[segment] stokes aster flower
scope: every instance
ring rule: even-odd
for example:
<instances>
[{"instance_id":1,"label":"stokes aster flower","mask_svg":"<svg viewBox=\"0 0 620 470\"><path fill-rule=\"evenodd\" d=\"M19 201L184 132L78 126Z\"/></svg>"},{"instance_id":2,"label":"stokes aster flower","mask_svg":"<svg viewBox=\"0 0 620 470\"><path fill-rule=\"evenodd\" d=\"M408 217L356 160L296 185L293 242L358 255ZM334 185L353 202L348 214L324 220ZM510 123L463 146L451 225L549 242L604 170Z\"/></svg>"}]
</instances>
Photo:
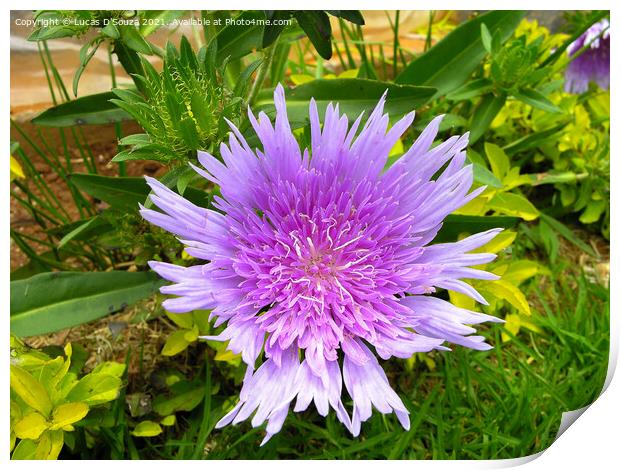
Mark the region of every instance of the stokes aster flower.
<instances>
[{"instance_id":1,"label":"stokes aster flower","mask_svg":"<svg viewBox=\"0 0 620 470\"><path fill-rule=\"evenodd\" d=\"M193 166L196 172L221 187L222 197L215 197L215 211L196 206L152 178L146 178L154 193L152 200L164 213L140 207L143 218L177 235L189 254L208 263L187 267L152 261L150 267L174 284L160 288L163 293L178 296L164 301L164 307L174 314L208 308L216 327L228 322L221 334L206 339L228 341L228 350L241 354L247 368L238 404L217 423L218 427L252 418L253 427L267 421L265 442L280 429L295 398L294 412L306 410L312 400L321 416L333 408L338 418L356 436L374 408L383 413L394 412L405 430L409 428L409 412L391 386L377 358L409 358L413 353L441 349L446 341L482 351L491 347L468 325L501 319L459 308L430 294L438 288L459 292L485 303L480 294L462 279L496 280L497 276L471 267L492 261L495 254L467 253L488 243L500 229L477 234L457 242L430 245L447 215L476 197L484 188L468 193L473 181L472 166L464 166L468 135L452 137L431 149L442 117L435 118L402 157L386 170L389 151L414 120L413 112L388 129L388 116L383 113L385 94L360 131L361 115L349 129L347 117L339 113L338 106L328 105L322 128L315 102L310 103L311 148L301 151L288 123L283 88L278 86L275 92L276 119L274 127L264 113L248 116L264 148L252 150L233 124L229 144L220 146L223 163L203 151L197 156L204 170ZM354 403L351 418L341 401L343 383ZM256 361L264 355L261 366L255 368Z\"/></svg>"},{"instance_id":2,"label":"stokes aster flower","mask_svg":"<svg viewBox=\"0 0 620 470\"><path fill-rule=\"evenodd\" d=\"M585 46L587 49L569 63L565 73L565 91L577 94L586 92L589 84L592 80L597 83L599 87L605 90L609 88L610 80L610 41L609 22L606 18L593 25L567 48L568 55L572 56Z\"/></svg>"}]
</instances>

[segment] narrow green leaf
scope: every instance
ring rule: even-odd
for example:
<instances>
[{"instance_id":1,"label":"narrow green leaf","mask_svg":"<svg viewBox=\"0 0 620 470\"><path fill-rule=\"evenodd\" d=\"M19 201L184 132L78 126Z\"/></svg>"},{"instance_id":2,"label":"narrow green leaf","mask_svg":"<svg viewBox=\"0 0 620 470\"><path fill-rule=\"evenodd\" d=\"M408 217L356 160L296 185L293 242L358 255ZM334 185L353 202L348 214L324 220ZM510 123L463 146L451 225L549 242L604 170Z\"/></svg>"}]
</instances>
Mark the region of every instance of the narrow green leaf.
<instances>
[{"instance_id":1,"label":"narrow green leaf","mask_svg":"<svg viewBox=\"0 0 620 470\"><path fill-rule=\"evenodd\" d=\"M488 53L492 53L492 36L487 27L483 22L480 26L481 32L481 38L483 46Z\"/></svg>"},{"instance_id":2,"label":"narrow green leaf","mask_svg":"<svg viewBox=\"0 0 620 470\"><path fill-rule=\"evenodd\" d=\"M51 127L68 127L87 124L107 124L131 120L131 116L109 100L115 97L114 93L110 92L104 93L89 95L49 108L33 118L31 122L37 125Z\"/></svg>"},{"instance_id":3,"label":"narrow green leaf","mask_svg":"<svg viewBox=\"0 0 620 470\"><path fill-rule=\"evenodd\" d=\"M130 211L138 211L138 203L143 203L150 189L147 184L144 178L136 177L112 177L90 174L76 173L70 175L71 181L80 189L92 196L108 203L114 207Z\"/></svg>"},{"instance_id":4,"label":"narrow green leaf","mask_svg":"<svg viewBox=\"0 0 620 470\"><path fill-rule=\"evenodd\" d=\"M587 244L577 237L571 229L556 219L544 213L540 213L540 217L542 221L543 221L551 227L567 240L581 250L593 257L597 257L597 255L592 248L592 247Z\"/></svg>"},{"instance_id":5,"label":"narrow green leaf","mask_svg":"<svg viewBox=\"0 0 620 470\"><path fill-rule=\"evenodd\" d=\"M255 50L261 47L262 43L264 25L257 24L258 20L265 20L265 16L263 12L257 11L244 11L232 20L232 23L221 29L213 39L217 45L216 62L220 66L228 57L232 60L242 57Z\"/></svg>"},{"instance_id":6,"label":"narrow green leaf","mask_svg":"<svg viewBox=\"0 0 620 470\"><path fill-rule=\"evenodd\" d=\"M483 96L473 114L471 121L470 136L469 141L470 145L476 142L488 129L492 122L504 105L506 98L505 94L496 95L492 94L488 94Z\"/></svg>"},{"instance_id":7,"label":"narrow green leaf","mask_svg":"<svg viewBox=\"0 0 620 470\"><path fill-rule=\"evenodd\" d=\"M459 101L466 100L488 93L492 91L493 85L490 79L482 78L480 79L473 80L459 87L455 90L446 95L446 99L454 101Z\"/></svg>"},{"instance_id":8,"label":"narrow green leaf","mask_svg":"<svg viewBox=\"0 0 620 470\"><path fill-rule=\"evenodd\" d=\"M551 113L563 113L564 111L560 108L554 104L540 92L532 89L523 89L519 91L514 93L513 92L513 96L520 101L531 106L542 110Z\"/></svg>"}]
</instances>

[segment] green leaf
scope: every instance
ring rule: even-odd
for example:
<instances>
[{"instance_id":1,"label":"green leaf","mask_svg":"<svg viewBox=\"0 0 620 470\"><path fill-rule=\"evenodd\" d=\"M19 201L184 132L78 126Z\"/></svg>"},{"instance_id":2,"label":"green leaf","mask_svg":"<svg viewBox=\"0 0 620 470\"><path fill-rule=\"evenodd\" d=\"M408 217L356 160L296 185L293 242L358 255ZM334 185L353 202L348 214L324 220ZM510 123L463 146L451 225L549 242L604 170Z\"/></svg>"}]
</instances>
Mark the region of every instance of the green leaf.
<instances>
[{"instance_id":1,"label":"green leaf","mask_svg":"<svg viewBox=\"0 0 620 470\"><path fill-rule=\"evenodd\" d=\"M81 378L73 388L69 392L66 397L67 401L78 402L82 402L90 407L116 399L119 393L122 382L120 378L110 375L101 373L95 374L91 373Z\"/></svg>"},{"instance_id":2,"label":"green leaf","mask_svg":"<svg viewBox=\"0 0 620 470\"><path fill-rule=\"evenodd\" d=\"M151 47L148 42L144 39L137 28L131 24L120 26L120 30L121 40L126 46L138 53L149 55L153 53Z\"/></svg>"},{"instance_id":3,"label":"green leaf","mask_svg":"<svg viewBox=\"0 0 620 470\"><path fill-rule=\"evenodd\" d=\"M116 96L113 92L106 92L97 94L89 95L52 107L41 113L32 120L33 124L50 127L70 127L78 125L93 124L106 124L132 120L129 114L112 103L108 101Z\"/></svg>"},{"instance_id":4,"label":"green leaf","mask_svg":"<svg viewBox=\"0 0 620 470\"><path fill-rule=\"evenodd\" d=\"M48 394L44 387L30 373L18 366L10 364L10 386L13 391L29 406L40 412L44 416L48 416L53 408ZM11 295L11 301L13 300Z\"/></svg>"},{"instance_id":5,"label":"green leaf","mask_svg":"<svg viewBox=\"0 0 620 470\"><path fill-rule=\"evenodd\" d=\"M487 298L490 294L499 300L505 300L522 313L526 315L531 315L531 311L529 305L525 296L518 287L511 283L501 279L499 280L484 283L477 287L481 294Z\"/></svg>"},{"instance_id":6,"label":"green leaf","mask_svg":"<svg viewBox=\"0 0 620 470\"><path fill-rule=\"evenodd\" d=\"M204 397L205 389L202 384L198 385L188 382L178 382L173 387L173 396L169 398L159 394L153 401L153 410L161 416L167 416L179 411L190 411L201 403Z\"/></svg>"},{"instance_id":7,"label":"green leaf","mask_svg":"<svg viewBox=\"0 0 620 470\"><path fill-rule=\"evenodd\" d=\"M160 424L163 426L172 426L176 424L176 416L174 415L170 415L165 417L160 421Z\"/></svg>"},{"instance_id":8,"label":"green leaf","mask_svg":"<svg viewBox=\"0 0 620 470\"><path fill-rule=\"evenodd\" d=\"M75 402L71 403L65 403L58 406L53 410L52 417L52 423L51 430L61 429L65 427L81 420L88 414L89 408L87 404L79 402Z\"/></svg>"},{"instance_id":9,"label":"green leaf","mask_svg":"<svg viewBox=\"0 0 620 470\"><path fill-rule=\"evenodd\" d=\"M326 12L333 16L344 19L354 24L362 26L366 24L360 11L356 10L326 10Z\"/></svg>"},{"instance_id":10,"label":"green leaf","mask_svg":"<svg viewBox=\"0 0 620 470\"><path fill-rule=\"evenodd\" d=\"M147 10L142 12L142 20L139 29L140 34L145 37L151 34L161 27L168 25L174 20L182 17L185 11L181 10Z\"/></svg>"},{"instance_id":11,"label":"green leaf","mask_svg":"<svg viewBox=\"0 0 620 470\"><path fill-rule=\"evenodd\" d=\"M540 214L534 205L527 199L519 194L509 193L498 193L488 202L487 206L492 209L504 214L519 217L527 221L535 220Z\"/></svg>"},{"instance_id":12,"label":"green leaf","mask_svg":"<svg viewBox=\"0 0 620 470\"><path fill-rule=\"evenodd\" d=\"M513 92L513 96L520 101L531 106L542 110L551 113L563 113L564 111L560 108L554 104L540 92L532 89L522 89L517 92Z\"/></svg>"},{"instance_id":13,"label":"green leaf","mask_svg":"<svg viewBox=\"0 0 620 470\"><path fill-rule=\"evenodd\" d=\"M285 27L283 21L291 17L292 12L284 10L271 10L266 12L266 18L272 22L272 25L267 25L264 29L262 43L262 47L265 48L274 43ZM273 24L274 22L280 24Z\"/></svg>"},{"instance_id":14,"label":"green leaf","mask_svg":"<svg viewBox=\"0 0 620 470\"><path fill-rule=\"evenodd\" d=\"M523 259L525 260L515 260L510 262L507 271L502 275L502 279L515 285L519 285L525 281L539 274L549 274L549 269L535 261Z\"/></svg>"},{"instance_id":15,"label":"green leaf","mask_svg":"<svg viewBox=\"0 0 620 470\"><path fill-rule=\"evenodd\" d=\"M190 342L186 338L186 334L192 330L186 329L180 329L170 334L167 339L162 350L161 354L165 356L172 356L177 354L183 351L189 346Z\"/></svg>"},{"instance_id":16,"label":"green leaf","mask_svg":"<svg viewBox=\"0 0 620 470\"><path fill-rule=\"evenodd\" d=\"M222 28L212 41L217 45L216 62L219 66L228 58L232 60L240 58L261 47L262 43L264 25L257 24L258 20L265 20L265 16L263 12L257 11L245 11L234 18L232 23Z\"/></svg>"},{"instance_id":17,"label":"green leaf","mask_svg":"<svg viewBox=\"0 0 620 470\"><path fill-rule=\"evenodd\" d=\"M12 460L34 460L38 444L34 441L29 439L24 439L19 442L15 448L11 457Z\"/></svg>"},{"instance_id":18,"label":"green leaf","mask_svg":"<svg viewBox=\"0 0 620 470\"><path fill-rule=\"evenodd\" d=\"M471 119L470 136L469 141L470 145L476 142L488 129L492 122L504 105L506 100L506 93L499 94L501 95L487 94L482 97L475 110Z\"/></svg>"},{"instance_id":19,"label":"green leaf","mask_svg":"<svg viewBox=\"0 0 620 470\"><path fill-rule=\"evenodd\" d=\"M485 153L490 164L493 173L501 182L510 170L510 160L503 150L498 146L491 143L485 142L484 147Z\"/></svg>"},{"instance_id":20,"label":"green leaf","mask_svg":"<svg viewBox=\"0 0 620 470\"><path fill-rule=\"evenodd\" d=\"M146 420L146 421L139 422L131 433L132 435L140 437L151 437L156 436L162 433L163 431L160 425L152 421Z\"/></svg>"},{"instance_id":21,"label":"green leaf","mask_svg":"<svg viewBox=\"0 0 620 470\"><path fill-rule=\"evenodd\" d=\"M143 86L142 82L136 79L135 75L144 76L144 71L140 57L136 52L124 44L122 40L114 40L114 52L125 71L134 81L134 83L138 89L144 93L147 91Z\"/></svg>"},{"instance_id":22,"label":"green leaf","mask_svg":"<svg viewBox=\"0 0 620 470\"><path fill-rule=\"evenodd\" d=\"M512 34L526 13L525 11L490 11L462 24L426 52L411 62L398 76L395 81L400 84L422 85L431 86L437 88L437 97L442 96L454 90L466 82L470 75L480 63L486 54L480 33L481 23L485 24L490 34L499 33L501 42L506 41Z\"/></svg>"},{"instance_id":23,"label":"green leaf","mask_svg":"<svg viewBox=\"0 0 620 470\"><path fill-rule=\"evenodd\" d=\"M433 88L404 85L397 85L390 83L366 79L352 78L320 79L308 82L286 91L287 112L293 127L300 127L309 122L308 113L309 104L311 97L315 99L319 113L324 113L327 106L330 102L339 103L340 113L346 113L350 119L355 119L360 113L374 109L378 101L387 89L385 111L392 116L401 115L416 109L428 101L435 91ZM269 93L269 99L258 103L260 109L273 116L276 109L271 105L273 93Z\"/></svg>"},{"instance_id":24,"label":"green leaf","mask_svg":"<svg viewBox=\"0 0 620 470\"><path fill-rule=\"evenodd\" d=\"M40 274L28 279L11 282L10 311L11 332L19 337L44 334L85 323L122 309L154 293L163 282L152 272L135 272L111 271L109 272L57 272Z\"/></svg>"},{"instance_id":25,"label":"green leaf","mask_svg":"<svg viewBox=\"0 0 620 470\"><path fill-rule=\"evenodd\" d=\"M456 241L459 235L465 233L471 234L495 228L513 228L519 221L517 217L494 216L477 216L452 214L447 216L440 231L435 238L435 242L449 242Z\"/></svg>"},{"instance_id":26,"label":"green leaf","mask_svg":"<svg viewBox=\"0 0 620 470\"><path fill-rule=\"evenodd\" d=\"M593 257L597 257L597 255L594 251L591 246L584 242L576 236L572 230L565 225L560 222L556 219L544 213L540 213L540 217L541 221L543 221L556 231L563 237L578 248Z\"/></svg>"},{"instance_id":27,"label":"green leaf","mask_svg":"<svg viewBox=\"0 0 620 470\"><path fill-rule=\"evenodd\" d=\"M304 31L312 44L321 57L326 60L330 59L332 55L331 30L331 25L328 17L326 13L320 10L298 10L293 13L299 25Z\"/></svg>"},{"instance_id":28,"label":"green leaf","mask_svg":"<svg viewBox=\"0 0 620 470\"><path fill-rule=\"evenodd\" d=\"M587 205L583 213L579 216L579 221L584 224L590 224L598 221L605 210L609 201L601 200L597 200L595 201L590 201Z\"/></svg>"},{"instance_id":29,"label":"green leaf","mask_svg":"<svg viewBox=\"0 0 620 470\"><path fill-rule=\"evenodd\" d=\"M110 22L105 26L101 29L101 33L107 36L112 39L119 39L120 37L120 32L118 28L114 23Z\"/></svg>"},{"instance_id":30,"label":"green leaf","mask_svg":"<svg viewBox=\"0 0 620 470\"><path fill-rule=\"evenodd\" d=\"M538 233L540 240L552 263L555 263L556 261L560 246L558 238L556 234L550 226L542 219L538 227Z\"/></svg>"},{"instance_id":31,"label":"green leaf","mask_svg":"<svg viewBox=\"0 0 620 470\"><path fill-rule=\"evenodd\" d=\"M194 325L193 314L189 313L173 313L166 311L166 316L172 320L175 324L181 328L187 329L191 329Z\"/></svg>"},{"instance_id":32,"label":"green leaf","mask_svg":"<svg viewBox=\"0 0 620 470\"><path fill-rule=\"evenodd\" d=\"M495 188L502 188L502 184L501 180L496 177L493 173L483 166L477 163L472 163L473 167L473 171L474 181L483 185L489 186Z\"/></svg>"},{"instance_id":33,"label":"green leaf","mask_svg":"<svg viewBox=\"0 0 620 470\"><path fill-rule=\"evenodd\" d=\"M557 138L556 134L560 134L569 122L569 119L563 121L559 124L547 129L527 135L505 146L504 151L511 156L524 151L539 147L543 143L554 140Z\"/></svg>"},{"instance_id":34,"label":"green leaf","mask_svg":"<svg viewBox=\"0 0 620 470\"><path fill-rule=\"evenodd\" d=\"M52 431L47 431L43 433L40 439L35 452L34 459L41 460L56 460L61 450L64 443L64 432L61 430L56 430Z\"/></svg>"},{"instance_id":35,"label":"green leaf","mask_svg":"<svg viewBox=\"0 0 620 470\"><path fill-rule=\"evenodd\" d=\"M47 422L46 418L37 412L32 412L24 417L15 424L14 431L17 437L21 439L28 439L37 440L43 432L47 429L49 425Z\"/></svg>"},{"instance_id":36,"label":"green leaf","mask_svg":"<svg viewBox=\"0 0 620 470\"><path fill-rule=\"evenodd\" d=\"M70 175L71 181L80 189L90 195L107 203L116 208L128 211L138 211L138 203L143 203L150 190L144 178L138 177L113 177L91 174L75 173Z\"/></svg>"},{"instance_id":37,"label":"green leaf","mask_svg":"<svg viewBox=\"0 0 620 470\"><path fill-rule=\"evenodd\" d=\"M482 43L484 48L487 52L488 53L492 53L493 50L492 45L492 36L487 27L483 22L480 26L481 38Z\"/></svg>"},{"instance_id":38,"label":"green leaf","mask_svg":"<svg viewBox=\"0 0 620 470\"><path fill-rule=\"evenodd\" d=\"M491 92L493 88L493 83L488 79L482 78L480 79L473 80L459 87L455 90L446 95L447 100L458 101L467 100Z\"/></svg>"},{"instance_id":39,"label":"green leaf","mask_svg":"<svg viewBox=\"0 0 620 470\"><path fill-rule=\"evenodd\" d=\"M109 361L98 364L92 371L91 374L104 374L109 375L120 378L122 377L126 369L126 365L122 363L115 362Z\"/></svg>"},{"instance_id":40,"label":"green leaf","mask_svg":"<svg viewBox=\"0 0 620 470\"><path fill-rule=\"evenodd\" d=\"M99 216L94 216L93 218L87 219L63 237L59 242L57 246L60 249L72 240L81 240L90 235L96 230L98 235L112 230L113 228L105 219Z\"/></svg>"},{"instance_id":41,"label":"green leaf","mask_svg":"<svg viewBox=\"0 0 620 470\"><path fill-rule=\"evenodd\" d=\"M98 38L95 38L95 40L88 42L81 47L80 54L80 63L74 75L73 82L73 90L74 96L77 96L78 85L81 76L87 65L90 61L98 49L102 41ZM93 47L89 52L89 47Z\"/></svg>"}]
</instances>

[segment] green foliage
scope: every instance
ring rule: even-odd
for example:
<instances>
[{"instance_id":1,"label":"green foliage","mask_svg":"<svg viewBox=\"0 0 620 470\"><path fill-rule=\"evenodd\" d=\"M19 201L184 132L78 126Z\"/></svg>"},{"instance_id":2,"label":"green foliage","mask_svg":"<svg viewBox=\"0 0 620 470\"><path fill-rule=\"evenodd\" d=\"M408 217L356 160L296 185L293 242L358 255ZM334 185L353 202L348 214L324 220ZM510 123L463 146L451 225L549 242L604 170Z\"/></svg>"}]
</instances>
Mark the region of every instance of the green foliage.
<instances>
[{"instance_id":1,"label":"green foliage","mask_svg":"<svg viewBox=\"0 0 620 470\"><path fill-rule=\"evenodd\" d=\"M67 344L60 354L52 356L29 348L15 336L11 336L10 406L11 458L15 460L27 460L31 459L56 460L67 440L75 441L68 436L84 425L84 419L92 409L98 409L116 399L122 384L121 378L125 369L124 365L111 362L100 363L95 369L84 375L80 374L85 361L85 351L80 348L74 349L71 344Z\"/></svg>"}]
</instances>

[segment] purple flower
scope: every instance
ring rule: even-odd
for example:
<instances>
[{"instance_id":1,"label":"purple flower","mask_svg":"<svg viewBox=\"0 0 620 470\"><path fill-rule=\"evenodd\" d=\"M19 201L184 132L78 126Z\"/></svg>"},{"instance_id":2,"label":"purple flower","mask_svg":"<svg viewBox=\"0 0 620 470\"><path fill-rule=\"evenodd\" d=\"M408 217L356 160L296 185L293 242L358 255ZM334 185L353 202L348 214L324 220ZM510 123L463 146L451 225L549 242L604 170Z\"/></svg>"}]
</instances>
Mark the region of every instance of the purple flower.
<instances>
[{"instance_id":1,"label":"purple flower","mask_svg":"<svg viewBox=\"0 0 620 470\"><path fill-rule=\"evenodd\" d=\"M569 63L565 75L565 91L577 94L586 92L589 84L592 80L597 83L599 87L605 90L609 88L610 80L610 39L609 22L606 18L593 25L567 48L568 55L572 56L584 47L588 48Z\"/></svg>"},{"instance_id":2,"label":"purple flower","mask_svg":"<svg viewBox=\"0 0 620 470\"><path fill-rule=\"evenodd\" d=\"M483 297L462 279L496 280L497 276L471 267L493 261L495 254L469 253L489 242L500 229L479 233L457 242L430 245L446 216L477 196L484 188L468 193L473 181L472 166L464 166L468 135L454 136L432 148L442 117L435 118L405 154L389 168L385 168L389 152L414 119L412 112L388 129L388 116L383 113L385 94L360 130L361 115L349 129L347 117L339 113L338 106L328 105L322 128L315 101L310 102L311 149L301 150L288 124L283 87L277 86L274 98L277 113L274 127L263 112L257 121L250 111L249 118L264 149L252 149L233 124L229 144L219 148L224 163L203 151L197 156L205 170L192 166L198 173L221 188L222 197L215 197L214 210L197 207L152 178L146 178L154 193L152 200L163 212L140 208L145 219L177 235L189 254L207 263L187 268L153 261L149 265L171 284L160 291L178 296L164 301L164 308L176 313L208 308L216 327L227 322L226 328L211 340L228 341L228 349L241 355L248 367L237 405L216 426L241 422L253 415L252 426L267 422L265 442L280 430L295 397L294 412L305 411L312 401L322 416L333 408L338 418L356 436L362 423L371 416L373 407L382 413L394 412L405 429L409 427L409 412L392 388L371 347L381 359L411 357L413 353L445 348L444 340L482 351L491 347L467 325L501 319L462 309L431 295L438 288L460 292L485 304ZM341 400L343 383L354 403L351 418ZM255 362L264 355L261 365L255 369Z\"/></svg>"}]
</instances>

